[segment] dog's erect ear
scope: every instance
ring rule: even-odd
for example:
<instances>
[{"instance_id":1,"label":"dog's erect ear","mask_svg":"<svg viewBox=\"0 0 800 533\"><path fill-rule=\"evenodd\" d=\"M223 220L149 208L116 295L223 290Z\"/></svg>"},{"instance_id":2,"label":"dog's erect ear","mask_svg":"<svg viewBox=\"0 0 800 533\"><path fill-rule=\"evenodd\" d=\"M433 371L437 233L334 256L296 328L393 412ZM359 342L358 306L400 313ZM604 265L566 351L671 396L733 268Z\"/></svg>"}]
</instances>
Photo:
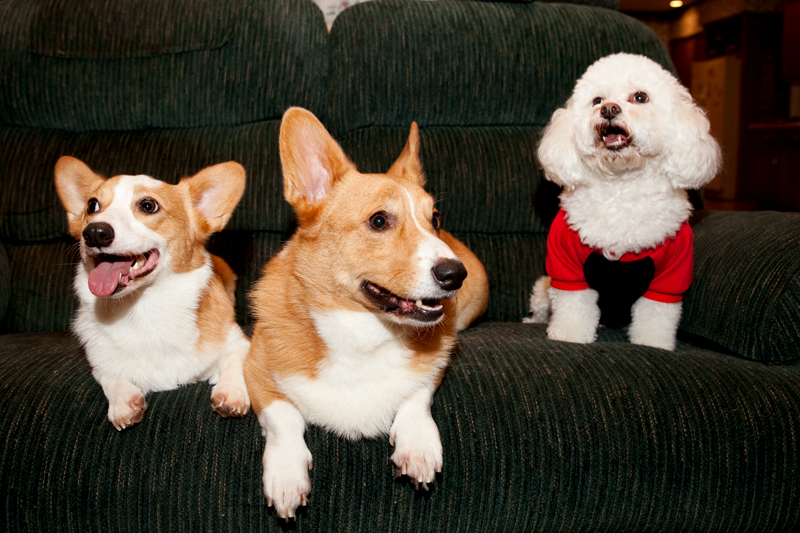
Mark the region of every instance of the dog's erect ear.
<instances>
[{"instance_id":1,"label":"dog's erect ear","mask_svg":"<svg viewBox=\"0 0 800 533\"><path fill-rule=\"evenodd\" d=\"M55 184L58 195L67 213L68 222L70 223L82 217L86 211L88 201L104 181L104 178L96 174L83 162L73 157L63 156L57 162L55 168Z\"/></svg>"},{"instance_id":2,"label":"dog's erect ear","mask_svg":"<svg viewBox=\"0 0 800 533\"><path fill-rule=\"evenodd\" d=\"M229 220L244 191L246 176L244 168L238 163L232 161L205 168L192 177L183 179L179 185L188 187L190 197L194 207L203 217L206 221L209 234L217 232L223 229Z\"/></svg>"},{"instance_id":3,"label":"dog's erect ear","mask_svg":"<svg viewBox=\"0 0 800 533\"><path fill-rule=\"evenodd\" d=\"M388 175L409 177L413 179L420 187L424 187L425 181L419 156L420 143L419 138L419 130L416 122L412 122L408 138L404 148L397 160L387 172Z\"/></svg>"},{"instance_id":4,"label":"dog's erect ear","mask_svg":"<svg viewBox=\"0 0 800 533\"><path fill-rule=\"evenodd\" d=\"M301 218L316 211L323 199L330 193L336 180L346 172L354 167L338 144L314 115L305 109L294 107L285 111L280 128L279 147L284 179L284 196Z\"/></svg>"},{"instance_id":5,"label":"dog's erect ear","mask_svg":"<svg viewBox=\"0 0 800 533\"><path fill-rule=\"evenodd\" d=\"M665 171L673 189L693 189L701 187L713 179L721 167L721 153L718 143L710 134L710 124L703 110L695 104L687 89L675 80L675 89L678 93L678 102L674 108L674 130L670 136L671 142L667 148L665 160Z\"/></svg>"},{"instance_id":6,"label":"dog's erect ear","mask_svg":"<svg viewBox=\"0 0 800 533\"><path fill-rule=\"evenodd\" d=\"M577 186L587 181L586 174L587 170L580 158L576 146L575 130L577 126L570 107L557 109L554 113L550 122L545 129L537 151L538 158L548 180L568 189L573 189Z\"/></svg>"}]
</instances>

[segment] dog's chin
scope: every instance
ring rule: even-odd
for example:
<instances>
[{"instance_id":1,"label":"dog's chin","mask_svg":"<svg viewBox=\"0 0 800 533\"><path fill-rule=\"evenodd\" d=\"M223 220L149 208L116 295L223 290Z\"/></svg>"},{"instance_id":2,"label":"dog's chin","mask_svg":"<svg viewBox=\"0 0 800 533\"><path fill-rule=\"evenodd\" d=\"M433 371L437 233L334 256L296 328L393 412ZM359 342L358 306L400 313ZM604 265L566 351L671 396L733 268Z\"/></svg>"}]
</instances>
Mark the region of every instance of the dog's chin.
<instances>
[{"instance_id":1,"label":"dog's chin","mask_svg":"<svg viewBox=\"0 0 800 533\"><path fill-rule=\"evenodd\" d=\"M108 254L98 253L90 254L85 257L85 263L88 271L88 282L90 291L98 298L120 298L147 284L160 264L160 253L156 248L142 253L134 254Z\"/></svg>"},{"instance_id":2,"label":"dog's chin","mask_svg":"<svg viewBox=\"0 0 800 533\"><path fill-rule=\"evenodd\" d=\"M594 163L610 174L617 175L641 168L646 164L646 158L641 154L629 129L624 124L614 125L603 122L594 127L595 140L593 150Z\"/></svg>"},{"instance_id":3,"label":"dog's chin","mask_svg":"<svg viewBox=\"0 0 800 533\"><path fill-rule=\"evenodd\" d=\"M431 298L417 299L403 298L376 284L365 280L361 285L361 290L371 305L392 321L403 326L418 327L430 327L442 321L444 317L444 307L442 299Z\"/></svg>"}]
</instances>

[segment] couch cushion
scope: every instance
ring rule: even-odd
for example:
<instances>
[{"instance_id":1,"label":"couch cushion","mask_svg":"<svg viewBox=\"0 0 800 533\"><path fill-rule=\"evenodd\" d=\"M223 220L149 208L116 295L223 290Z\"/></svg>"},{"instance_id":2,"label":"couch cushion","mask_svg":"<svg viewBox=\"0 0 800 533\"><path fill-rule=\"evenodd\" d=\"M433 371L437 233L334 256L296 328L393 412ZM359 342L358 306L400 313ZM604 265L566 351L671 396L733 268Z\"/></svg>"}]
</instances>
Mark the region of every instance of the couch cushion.
<instances>
[{"instance_id":1,"label":"couch cushion","mask_svg":"<svg viewBox=\"0 0 800 533\"><path fill-rule=\"evenodd\" d=\"M79 8L70 0L39 0L34 2L34 14L30 29L29 51L38 55L68 58L130 58L219 49L229 43L235 28L236 3L195 0L188 2L165 3L158 0L117 0L113 2L82 2Z\"/></svg>"},{"instance_id":2,"label":"couch cushion","mask_svg":"<svg viewBox=\"0 0 800 533\"><path fill-rule=\"evenodd\" d=\"M27 244L6 244L12 281L9 297L9 305L5 320L0 321L0 333L23 333L61 331L68 331L75 308L75 300L72 289L73 285L75 257L74 241L67 239Z\"/></svg>"},{"instance_id":3,"label":"couch cushion","mask_svg":"<svg viewBox=\"0 0 800 533\"><path fill-rule=\"evenodd\" d=\"M34 241L51 239L67 235L66 215L55 191L53 169L60 155L70 155L85 161L95 172L108 177L119 174L146 174L174 184L184 176L190 176L207 166L231 160L241 163L247 172L247 183L244 195L227 228L274 231L286 231L293 221L293 212L283 198L282 179L277 149L279 121L274 120L233 127L214 127L183 130L143 130L124 132L108 132L76 133L53 130L36 130L25 128L0 128L0 168L4 168L3 181L6 192L0 196L0 240Z\"/></svg>"},{"instance_id":4,"label":"couch cushion","mask_svg":"<svg viewBox=\"0 0 800 533\"><path fill-rule=\"evenodd\" d=\"M404 0L360 3L346 10L338 17L330 35L331 59L328 106L328 123L337 135L368 127L390 126L407 127L415 120L422 126L545 126L556 108L563 105L572 91L575 81L595 59L611 53L625 51L644 54L672 69L668 53L654 32L636 20L611 10L579 5L548 3L510 4L441 0L434 2L408 2Z\"/></svg>"},{"instance_id":5,"label":"couch cushion","mask_svg":"<svg viewBox=\"0 0 800 533\"><path fill-rule=\"evenodd\" d=\"M437 206L443 213L443 227L454 232L509 233L547 233L554 211L546 206L557 206L557 188L546 186L542 189L543 176L537 164L536 149L541 130L535 127L428 127L420 130L420 156L426 178L426 189L436 198ZM347 133L341 136L342 147L362 173L386 172L402 150L409 133L409 126L401 127L374 127Z\"/></svg>"},{"instance_id":6,"label":"couch cushion","mask_svg":"<svg viewBox=\"0 0 800 533\"><path fill-rule=\"evenodd\" d=\"M174 2L84 0L78 5L67 0L9 0L0 2L0 124L79 131L140 129L145 127L180 128L213 125L235 125L280 117L287 106L299 104L316 110L323 105L327 67L327 31L321 11L309 0L249 0Z\"/></svg>"},{"instance_id":7,"label":"couch cushion","mask_svg":"<svg viewBox=\"0 0 800 533\"><path fill-rule=\"evenodd\" d=\"M10 265L9 259L4 247L0 242L0 324L3 324L7 312L11 294L12 284ZM0 327L0 331L2 331L2 327Z\"/></svg>"},{"instance_id":8,"label":"couch cushion","mask_svg":"<svg viewBox=\"0 0 800 533\"><path fill-rule=\"evenodd\" d=\"M800 368L764 365L679 344L675 353L627 344L619 332L603 331L598 344L580 345L548 341L542 326L492 323L461 334L458 352L431 407L444 446L444 467L429 493L418 492L405 480L393 480L388 438L348 442L311 426L305 436L314 460L310 506L301 510L294 527L298 531L600 531L756 531L793 530L800 522L800 507L793 505L800 490L800 446L796 424L800 403ZM106 420L107 403L76 342L66 334L3 336L0 341L0 392L5 402L0 418L0 498L8 511L0 516L3 531L248 531L281 531L279 520L267 506L261 487L261 459L264 443L255 415L225 421L209 409L210 385L201 383L147 396L149 407L142 423L119 433Z\"/></svg>"},{"instance_id":9,"label":"couch cushion","mask_svg":"<svg viewBox=\"0 0 800 533\"><path fill-rule=\"evenodd\" d=\"M695 279L685 298L681 329L714 342L720 347L745 357L764 362L786 362L800 360L800 239L800 214L768 212L705 212L696 214L693 221L695 237Z\"/></svg>"}]
</instances>

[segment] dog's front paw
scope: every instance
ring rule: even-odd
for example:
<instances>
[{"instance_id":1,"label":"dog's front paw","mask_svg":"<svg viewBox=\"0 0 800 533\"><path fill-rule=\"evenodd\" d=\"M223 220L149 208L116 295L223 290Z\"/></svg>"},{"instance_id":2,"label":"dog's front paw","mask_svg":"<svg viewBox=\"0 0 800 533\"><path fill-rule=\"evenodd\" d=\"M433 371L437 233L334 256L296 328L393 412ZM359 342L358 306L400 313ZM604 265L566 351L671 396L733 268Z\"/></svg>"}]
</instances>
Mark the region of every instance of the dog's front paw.
<instances>
[{"instance_id":1,"label":"dog's front paw","mask_svg":"<svg viewBox=\"0 0 800 533\"><path fill-rule=\"evenodd\" d=\"M243 383L241 387L229 387L220 382L212 388L211 400L213 410L223 417L242 417L249 411L250 403L246 388Z\"/></svg>"},{"instance_id":2,"label":"dog's front paw","mask_svg":"<svg viewBox=\"0 0 800 533\"><path fill-rule=\"evenodd\" d=\"M308 505L308 496L311 491L311 483L308 472L312 467L312 457L310 452L304 445L302 449L287 449L286 447L272 446L267 443L263 459L263 482L264 492L269 506L273 506L277 514L286 521L295 517L296 508Z\"/></svg>"},{"instance_id":3,"label":"dog's front paw","mask_svg":"<svg viewBox=\"0 0 800 533\"><path fill-rule=\"evenodd\" d=\"M127 396L119 396L109 401L108 419L118 431L120 431L142 421L147 405L143 394L137 392Z\"/></svg>"},{"instance_id":4,"label":"dog's front paw","mask_svg":"<svg viewBox=\"0 0 800 533\"><path fill-rule=\"evenodd\" d=\"M443 457L440 435L437 427L431 416L415 420L405 419L401 421L396 419L390 433L390 444L395 445L395 450L391 458L396 468L396 477L408 476L418 490L422 485L422 489L428 490L428 484L433 482L437 473L442 471Z\"/></svg>"}]
</instances>

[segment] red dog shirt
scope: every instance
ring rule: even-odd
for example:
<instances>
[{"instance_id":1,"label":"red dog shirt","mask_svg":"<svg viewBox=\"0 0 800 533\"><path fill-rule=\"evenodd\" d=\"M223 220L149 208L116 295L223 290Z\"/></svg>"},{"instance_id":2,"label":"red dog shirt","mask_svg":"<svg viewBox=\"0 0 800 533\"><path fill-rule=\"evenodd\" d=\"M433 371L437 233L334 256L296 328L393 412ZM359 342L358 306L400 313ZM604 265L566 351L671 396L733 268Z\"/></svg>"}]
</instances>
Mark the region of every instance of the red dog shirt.
<instances>
[{"instance_id":1,"label":"red dog shirt","mask_svg":"<svg viewBox=\"0 0 800 533\"><path fill-rule=\"evenodd\" d=\"M619 262L631 262L650 257L655 265L655 272L652 280L643 296L651 300L668 303L681 302L683 294L692 283L693 267L693 234L688 222L684 222L675 236L666 240L662 244L637 254L627 253L619 258ZM602 253L602 251L583 244L578 233L569 227L566 218L566 214L562 208L558 213L549 231L547 245L546 268L548 275L552 278L551 286L561 290L582 290L590 288L584 273L584 266L588 257L594 252Z\"/></svg>"}]
</instances>

